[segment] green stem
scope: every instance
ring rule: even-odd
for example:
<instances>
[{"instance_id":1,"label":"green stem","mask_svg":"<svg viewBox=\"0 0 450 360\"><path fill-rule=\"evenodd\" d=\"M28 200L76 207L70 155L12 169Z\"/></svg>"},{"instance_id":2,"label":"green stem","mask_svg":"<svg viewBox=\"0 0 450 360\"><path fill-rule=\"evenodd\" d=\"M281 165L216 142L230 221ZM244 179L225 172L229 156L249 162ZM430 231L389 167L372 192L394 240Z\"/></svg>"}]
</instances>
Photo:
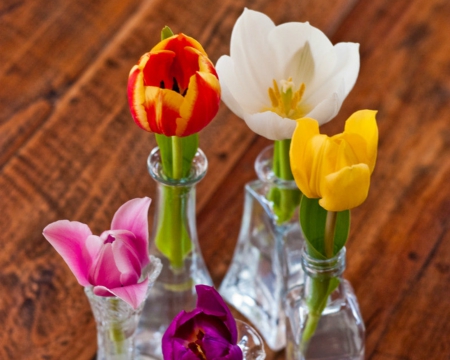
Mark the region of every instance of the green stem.
<instances>
[{"instance_id":1,"label":"green stem","mask_svg":"<svg viewBox=\"0 0 450 360\"><path fill-rule=\"evenodd\" d=\"M123 354L125 351L124 346L124 342L126 339L121 324L118 322L113 322L110 329L109 330L109 336L111 341L113 342L116 355L117 354ZM113 312L117 312L119 308L119 299L111 299L111 304L112 310Z\"/></svg>"},{"instance_id":2,"label":"green stem","mask_svg":"<svg viewBox=\"0 0 450 360\"><path fill-rule=\"evenodd\" d=\"M269 200L273 201L273 206L274 212L277 218L277 223L282 224L291 219L296 209L300 202L300 191L297 189L287 189L272 187L268 195ZM274 142L273 168L274 174L280 179L290 181L294 179L291 170L289 152L291 140L287 139Z\"/></svg>"},{"instance_id":3,"label":"green stem","mask_svg":"<svg viewBox=\"0 0 450 360\"><path fill-rule=\"evenodd\" d=\"M314 334L321 317L321 315L326 306L328 298L332 292L339 285L339 279L332 277L328 277L316 278L314 277L310 279L311 283L310 292L307 299L309 311L304 330L302 335L301 348L302 352L306 353L307 346L309 341ZM334 255L334 239L336 227L337 212L328 211L325 224L324 247L325 255L327 259L331 259Z\"/></svg>"},{"instance_id":4,"label":"green stem","mask_svg":"<svg viewBox=\"0 0 450 360\"><path fill-rule=\"evenodd\" d=\"M172 171L173 179L178 180L182 178L182 164L183 160L182 141L180 137L174 136L172 138L171 136L172 144L172 157L173 155L172 162Z\"/></svg>"},{"instance_id":5,"label":"green stem","mask_svg":"<svg viewBox=\"0 0 450 360\"><path fill-rule=\"evenodd\" d=\"M175 270L182 269L185 256L190 252L192 245L187 229L186 208L188 199L187 198L186 189L182 187L177 187L163 186L160 196L160 202L159 215L155 240L156 246L170 261L171 267Z\"/></svg>"}]
</instances>

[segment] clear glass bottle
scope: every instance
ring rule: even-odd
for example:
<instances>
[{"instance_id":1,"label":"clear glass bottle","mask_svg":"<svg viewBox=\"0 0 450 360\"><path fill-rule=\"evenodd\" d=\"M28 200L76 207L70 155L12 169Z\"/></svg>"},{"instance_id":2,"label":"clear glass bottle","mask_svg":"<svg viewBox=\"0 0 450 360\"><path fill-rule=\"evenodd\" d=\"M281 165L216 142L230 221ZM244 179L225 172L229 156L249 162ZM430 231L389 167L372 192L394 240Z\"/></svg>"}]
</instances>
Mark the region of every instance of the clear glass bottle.
<instances>
[{"instance_id":1,"label":"clear glass bottle","mask_svg":"<svg viewBox=\"0 0 450 360\"><path fill-rule=\"evenodd\" d=\"M243 360L264 360L266 356L263 341L257 332L251 326L244 322L236 319L237 332L238 336L238 342L237 344L241 349L243 353Z\"/></svg>"},{"instance_id":2,"label":"clear glass bottle","mask_svg":"<svg viewBox=\"0 0 450 360\"><path fill-rule=\"evenodd\" d=\"M97 354L97 360L136 360L135 345L135 334L144 303L138 308L134 309L126 302L116 297L106 297L98 296L93 293L92 287L86 287L85 291L91 306L92 311L94 315L97 327L97 343L98 347ZM161 271L161 263L159 259L151 256L149 267L146 270L146 274L149 278L148 293Z\"/></svg>"},{"instance_id":3,"label":"clear glass bottle","mask_svg":"<svg viewBox=\"0 0 450 360\"><path fill-rule=\"evenodd\" d=\"M303 249L301 263L304 270L305 279L304 284L295 286L288 291L286 298L286 304L287 324L286 329L287 335L286 360L363 360L365 345L365 328L356 297L350 283L342 277L345 267L345 247L334 258L326 260L318 260L311 257ZM312 337L307 341L302 341L310 314L308 305L315 286L338 280L338 285L331 293Z\"/></svg>"},{"instance_id":4,"label":"clear glass bottle","mask_svg":"<svg viewBox=\"0 0 450 360\"><path fill-rule=\"evenodd\" d=\"M285 321L284 302L285 290L303 281L303 274L300 262L303 237L300 229L297 206L290 219L280 223L274 210L273 202L269 200L271 191L284 191L289 194L299 191L294 181L285 181L276 177L272 170L273 145L264 149L257 158L255 162L255 169L259 179L246 184L243 216L239 235L232 262L219 290L223 298L245 316L259 331L270 348L275 351L282 349L286 345L285 332Z\"/></svg>"},{"instance_id":5,"label":"clear glass bottle","mask_svg":"<svg viewBox=\"0 0 450 360\"><path fill-rule=\"evenodd\" d=\"M155 148L151 152L147 162L149 173L157 184L156 206L152 234L150 242L150 253L160 258L163 265L161 273L147 299L138 329L137 340L137 347L142 359L162 359L161 339L165 331L175 316L182 310L190 311L195 307L197 297L195 289L195 285L199 284L212 285L212 281L201 254L199 246L196 226L195 193L196 184L203 178L207 170L207 158L199 148L194 158L190 174L187 178L179 180L168 179L164 176L159 148Z\"/></svg>"}]
</instances>

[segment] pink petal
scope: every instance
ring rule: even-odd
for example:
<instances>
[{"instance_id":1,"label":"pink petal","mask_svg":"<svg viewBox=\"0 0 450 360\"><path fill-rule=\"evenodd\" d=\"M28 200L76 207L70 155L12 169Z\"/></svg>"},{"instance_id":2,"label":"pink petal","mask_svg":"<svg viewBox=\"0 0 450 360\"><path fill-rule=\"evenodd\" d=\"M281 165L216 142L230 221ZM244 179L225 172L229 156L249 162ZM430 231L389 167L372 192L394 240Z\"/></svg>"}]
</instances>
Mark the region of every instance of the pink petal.
<instances>
[{"instance_id":1,"label":"pink petal","mask_svg":"<svg viewBox=\"0 0 450 360\"><path fill-rule=\"evenodd\" d=\"M145 279L143 282L128 286L113 288L109 288L102 286L98 286L94 287L94 292L96 295L105 296L99 294L110 293L116 296L126 302L132 307L136 309L142 304L146 297L148 285L148 279Z\"/></svg>"},{"instance_id":2,"label":"pink petal","mask_svg":"<svg viewBox=\"0 0 450 360\"><path fill-rule=\"evenodd\" d=\"M88 272L91 267L93 260L90 256L90 251L85 251L85 241L92 233L87 225L79 222L71 222L67 220L61 220L50 224L44 229L43 234L44 236L61 256L67 264L79 283L83 286L91 285L88 279Z\"/></svg>"},{"instance_id":3,"label":"pink petal","mask_svg":"<svg viewBox=\"0 0 450 360\"><path fill-rule=\"evenodd\" d=\"M141 275L142 271L141 265L135 248L133 247L135 243L135 235L127 231L121 231L110 231L116 233L113 234L115 240L112 244L112 249L116 266L121 273L121 285L129 285L137 283L137 282Z\"/></svg>"},{"instance_id":4,"label":"pink petal","mask_svg":"<svg viewBox=\"0 0 450 360\"><path fill-rule=\"evenodd\" d=\"M88 278L90 283L95 286L104 286L107 288L112 288L117 287L121 285L120 280L121 274L117 267L115 263L112 247L111 243L103 244L96 259L95 259Z\"/></svg>"},{"instance_id":5,"label":"pink petal","mask_svg":"<svg viewBox=\"0 0 450 360\"><path fill-rule=\"evenodd\" d=\"M121 206L114 215L111 226L111 230L127 230L132 232L136 237L136 248L142 268L149 264L148 251L148 210L150 205L151 199L147 197L143 198L138 198L130 200Z\"/></svg>"}]
</instances>

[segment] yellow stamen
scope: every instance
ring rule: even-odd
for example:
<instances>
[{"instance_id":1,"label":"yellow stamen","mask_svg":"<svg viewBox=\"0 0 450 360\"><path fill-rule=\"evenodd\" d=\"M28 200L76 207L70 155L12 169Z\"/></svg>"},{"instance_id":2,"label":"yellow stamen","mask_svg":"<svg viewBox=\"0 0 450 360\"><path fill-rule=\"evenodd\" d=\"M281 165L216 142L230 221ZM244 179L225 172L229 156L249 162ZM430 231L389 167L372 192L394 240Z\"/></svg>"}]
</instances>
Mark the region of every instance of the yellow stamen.
<instances>
[{"instance_id":1,"label":"yellow stamen","mask_svg":"<svg viewBox=\"0 0 450 360\"><path fill-rule=\"evenodd\" d=\"M298 119L306 114L308 109L305 105L301 103L302 98L305 91L305 83L301 84L297 91L293 91L295 85L290 76L287 80L280 80L281 89L281 93L277 81L273 78L273 87L268 89L269 98L272 106L269 108L264 108L263 111L272 111L283 117L294 119Z\"/></svg>"}]
</instances>

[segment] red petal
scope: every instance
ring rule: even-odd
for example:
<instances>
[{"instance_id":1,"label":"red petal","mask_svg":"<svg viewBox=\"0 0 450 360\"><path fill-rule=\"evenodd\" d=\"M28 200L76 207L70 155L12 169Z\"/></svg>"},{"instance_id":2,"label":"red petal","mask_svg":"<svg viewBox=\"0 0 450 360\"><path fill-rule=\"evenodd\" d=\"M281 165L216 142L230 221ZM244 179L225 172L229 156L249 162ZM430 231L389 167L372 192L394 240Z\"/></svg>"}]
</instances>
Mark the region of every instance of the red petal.
<instances>
[{"instance_id":1,"label":"red petal","mask_svg":"<svg viewBox=\"0 0 450 360\"><path fill-rule=\"evenodd\" d=\"M198 72L193 76L191 77L188 91L181 106L180 111L181 118L178 118L176 136L187 136L198 132L210 123L216 114L219 108L220 98L220 87L218 79L213 74Z\"/></svg>"},{"instance_id":2,"label":"red petal","mask_svg":"<svg viewBox=\"0 0 450 360\"><path fill-rule=\"evenodd\" d=\"M171 90L161 89L154 87L146 87L146 96L145 107L147 115L147 119L150 129L154 132L168 136L172 136L176 135L176 126L179 115L180 106L183 101L183 97L179 94Z\"/></svg>"},{"instance_id":3,"label":"red petal","mask_svg":"<svg viewBox=\"0 0 450 360\"><path fill-rule=\"evenodd\" d=\"M148 59L145 64L143 68L144 78L144 86L152 86L164 88L168 89L172 89L173 83L173 75L171 69L176 56L175 52L171 51L164 50L155 53L151 52ZM161 84L164 83L164 86Z\"/></svg>"},{"instance_id":4,"label":"red petal","mask_svg":"<svg viewBox=\"0 0 450 360\"><path fill-rule=\"evenodd\" d=\"M147 131L152 132L148 124L146 111L144 106L145 98L145 90L143 82L143 75L142 71L138 66L134 66L131 71L129 77L128 82L128 86L127 90L129 106L132 116L137 125L143 129Z\"/></svg>"}]
</instances>

